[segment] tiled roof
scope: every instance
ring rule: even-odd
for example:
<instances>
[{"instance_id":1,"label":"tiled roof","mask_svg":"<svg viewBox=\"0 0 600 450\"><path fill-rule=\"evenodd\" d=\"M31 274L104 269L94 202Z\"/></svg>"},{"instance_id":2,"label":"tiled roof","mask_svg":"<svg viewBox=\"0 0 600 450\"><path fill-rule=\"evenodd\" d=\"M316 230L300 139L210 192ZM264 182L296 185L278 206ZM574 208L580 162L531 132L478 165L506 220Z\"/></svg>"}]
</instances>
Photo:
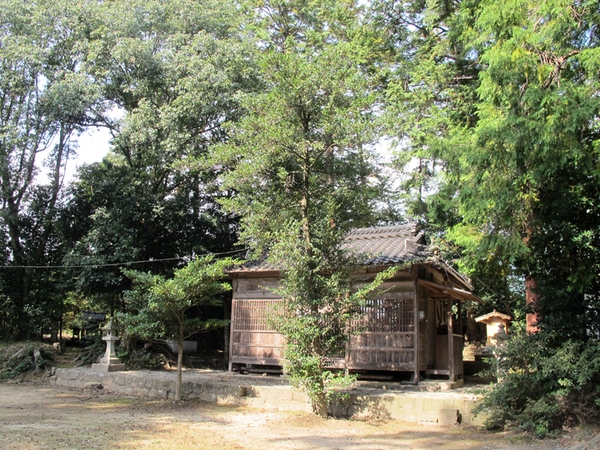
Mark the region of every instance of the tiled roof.
<instances>
[{"instance_id":1,"label":"tiled roof","mask_svg":"<svg viewBox=\"0 0 600 450\"><path fill-rule=\"evenodd\" d=\"M419 232L415 224L406 224L408 225L371 228L363 228L354 230L346 237L344 247L356 256L358 263L362 265L390 265L409 261L422 260L433 255L425 243L423 232Z\"/></svg>"},{"instance_id":2,"label":"tiled roof","mask_svg":"<svg viewBox=\"0 0 600 450\"><path fill-rule=\"evenodd\" d=\"M357 264L364 266L385 266L409 262L421 262L430 264L444 271L451 273L457 278L461 280L472 290L471 282L467 277L455 270L442 260L436 258L432 250L425 244L424 233L418 230L416 224L410 223L405 225L354 229L345 239L344 248L348 249L355 256ZM242 272L276 271L280 269L267 261L265 257L257 260L253 260L229 270L230 273Z\"/></svg>"},{"instance_id":3,"label":"tiled roof","mask_svg":"<svg viewBox=\"0 0 600 450\"><path fill-rule=\"evenodd\" d=\"M491 321L495 318L507 320L512 320L512 317L509 315L497 312L496 310L492 310L494 311L476 318L474 319L478 322L491 323Z\"/></svg>"},{"instance_id":4,"label":"tiled roof","mask_svg":"<svg viewBox=\"0 0 600 450\"><path fill-rule=\"evenodd\" d=\"M363 228L354 230L346 237L344 245L356 258L358 265L390 265L408 261L421 260L431 256L431 252L425 244L423 232L418 232L415 223L398 226ZM253 260L235 268L233 272L244 271L271 271L279 269L262 258L258 260Z\"/></svg>"},{"instance_id":5,"label":"tiled roof","mask_svg":"<svg viewBox=\"0 0 600 450\"><path fill-rule=\"evenodd\" d=\"M272 264L267 261L266 258L260 258L262 259L250 260L241 265L235 266L232 268L225 271L230 273L241 272L246 272L253 271L257 272L264 271L275 271L280 270ZM250 255L251 251L248 250L246 258Z\"/></svg>"}]
</instances>

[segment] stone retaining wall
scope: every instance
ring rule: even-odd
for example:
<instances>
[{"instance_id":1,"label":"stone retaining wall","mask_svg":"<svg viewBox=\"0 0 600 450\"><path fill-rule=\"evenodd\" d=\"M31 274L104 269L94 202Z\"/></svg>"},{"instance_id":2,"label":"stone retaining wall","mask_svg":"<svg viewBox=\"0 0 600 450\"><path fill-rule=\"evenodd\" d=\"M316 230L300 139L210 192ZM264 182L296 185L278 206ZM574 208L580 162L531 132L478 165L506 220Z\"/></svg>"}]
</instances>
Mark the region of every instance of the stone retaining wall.
<instances>
[{"instance_id":1,"label":"stone retaining wall","mask_svg":"<svg viewBox=\"0 0 600 450\"><path fill-rule=\"evenodd\" d=\"M296 391L290 386L285 385L275 386L249 386L232 383L227 381L216 381L209 377L188 381L184 380L182 384L182 399L187 400L198 399L204 401L222 404L230 404L274 410L291 411L303 411L310 412L310 406L304 394ZM174 399L176 388L175 375L158 372L141 371L123 372L99 372L88 369L56 369L51 379L51 384L65 387L83 389L89 388L94 389L99 388L111 393L144 397L166 399ZM165 379L165 375L172 379Z\"/></svg>"},{"instance_id":2,"label":"stone retaining wall","mask_svg":"<svg viewBox=\"0 0 600 450\"><path fill-rule=\"evenodd\" d=\"M386 393L357 389L351 389L330 404L330 412L336 417L385 419L390 420L401 420L406 422L446 426L460 424L480 425L485 420L483 416L474 416L473 411L479 401L476 396L451 392L400 392ZM221 375L217 376L204 375L192 377L185 373L182 391L182 399L199 399L203 401L244 406L270 410L311 412L310 405L305 395L295 390L291 386L278 383L274 385L251 384L251 379L243 380ZM174 373L142 371L104 373L81 368L79 369L56 369L51 379L52 384L71 388L86 389L101 389L116 394L165 399L175 399L175 379Z\"/></svg>"}]
</instances>

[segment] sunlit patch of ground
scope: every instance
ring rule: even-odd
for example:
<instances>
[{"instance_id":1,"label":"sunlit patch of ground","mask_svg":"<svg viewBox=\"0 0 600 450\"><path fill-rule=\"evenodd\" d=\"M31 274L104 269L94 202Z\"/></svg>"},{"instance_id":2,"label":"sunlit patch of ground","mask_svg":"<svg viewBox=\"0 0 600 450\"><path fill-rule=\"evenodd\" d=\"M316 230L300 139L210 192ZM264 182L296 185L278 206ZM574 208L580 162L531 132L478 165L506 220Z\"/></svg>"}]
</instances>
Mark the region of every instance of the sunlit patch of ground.
<instances>
[{"instance_id":1,"label":"sunlit patch of ground","mask_svg":"<svg viewBox=\"0 0 600 450\"><path fill-rule=\"evenodd\" d=\"M237 449L282 449L286 450L325 449L380 450L397 449L536 449L543 450L568 448L598 432L593 429L581 430L569 434L558 440L538 441L516 433L489 433L475 428L459 427L445 428L409 425L398 421L354 421L338 419L324 419L307 414L264 411L196 402L181 403L104 395L49 387L42 382L20 384L0 383L0 449L86 449L216 449L220 450Z\"/></svg>"}]
</instances>

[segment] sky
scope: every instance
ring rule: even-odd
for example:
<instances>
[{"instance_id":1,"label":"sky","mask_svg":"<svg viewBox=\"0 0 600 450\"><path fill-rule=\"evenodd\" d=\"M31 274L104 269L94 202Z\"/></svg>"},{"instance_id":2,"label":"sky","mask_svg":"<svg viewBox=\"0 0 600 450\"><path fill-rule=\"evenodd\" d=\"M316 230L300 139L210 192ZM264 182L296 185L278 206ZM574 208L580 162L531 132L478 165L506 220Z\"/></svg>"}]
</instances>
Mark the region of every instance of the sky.
<instances>
[{"instance_id":1,"label":"sky","mask_svg":"<svg viewBox=\"0 0 600 450\"><path fill-rule=\"evenodd\" d=\"M109 152L109 141L111 136L109 132L106 128L93 128L83 134L78 139L78 143L79 143L77 151L78 155L76 159L69 161L66 174L66 181L70 181L76 175L76 171L78 167L84 164L88 164L99 161Z\"/></svg>"},{"instance_id":2,"label":"sky","mask_svg":"<svg viewBox=\"0 0 600 450\"><path fill-rule=\"evenodd\" d=\"M73 181L76 176L78 167L84 164L89 164L100 161L108 153L110 148L109 141L111 136L107 129L103 128L98 129L93 128L83 134L77 138L78 145L77 150L77 158L68 160L64 182L64 186ZM49 169L45 166L50 150L48 149L36 157L36 166L39 172L34 180L34 184L39 185L47 184L50 182L49 173Z\"/></svg>"},{"instance_id":3,"label":"sky","mask_svg":"<svg viewBox=\"0 0 600 450\"><path fill-rule=\"evenodd\" d=\"M107 128L93 128L80 136L78 139L79 143L78 156L77 160L79 164L85 163L87 164L101 160L109 151L109 141L111 136Z\"/></svg>"}]
</instances>

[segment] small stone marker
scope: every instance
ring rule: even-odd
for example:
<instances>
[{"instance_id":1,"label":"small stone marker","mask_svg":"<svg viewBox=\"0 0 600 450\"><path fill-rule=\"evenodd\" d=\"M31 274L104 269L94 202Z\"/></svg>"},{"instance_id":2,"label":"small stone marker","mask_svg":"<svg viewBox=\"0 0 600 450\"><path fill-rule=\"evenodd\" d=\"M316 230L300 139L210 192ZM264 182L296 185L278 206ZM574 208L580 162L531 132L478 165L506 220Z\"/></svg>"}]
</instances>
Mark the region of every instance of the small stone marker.
<instances>
[{"instance_id":1,"label":"small stone marker","mask_svg":"<svg viewBox=\"0 0 600 450\"><path fill-rule=\"evenodd\" d=\"M106 342L106 350L105 355L101 358L100 363L92 364L92 370L104 372L112 372L125 370L125 365L121 363L114 350L114 344L120 339L112 333L117 331L115 326L114 326L112 318L111 318L106 326L102 327L102 330L106 331L106 335L101 338Z\"/></svg>"}]
</instances>

